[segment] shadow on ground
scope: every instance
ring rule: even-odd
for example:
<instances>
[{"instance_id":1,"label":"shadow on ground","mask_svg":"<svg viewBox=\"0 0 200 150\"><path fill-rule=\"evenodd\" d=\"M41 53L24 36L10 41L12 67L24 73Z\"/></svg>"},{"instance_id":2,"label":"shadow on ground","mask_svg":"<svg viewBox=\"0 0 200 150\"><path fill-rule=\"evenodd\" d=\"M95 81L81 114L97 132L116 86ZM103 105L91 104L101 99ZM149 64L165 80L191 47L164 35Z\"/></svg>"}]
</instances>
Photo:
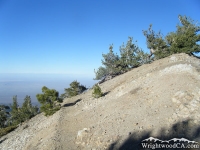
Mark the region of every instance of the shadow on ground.
<instances>
[{"instance_id":1,"label":"shadow on ground","mask_svg":"<svg viewBox=\"0 0 200 150\"><path fill-rule=\"evenodd\" d=\"M161 143L152 141L150 142L149 140L148 144L152 146L148 148L143 148L144 144L142 146L142 143L146 143L148 142L141 142L144 140L150 137L152 137L151 133L153 132L151 131L146 131L138 133L138 132L129 133L129 137L123 141L118 140L118 141L113 142L110 146L108 150L153 150L151 149L160 150L199 150L200 148L200 125L196 126L192 120L185 120L187 121L178 122L173 125L170 129L164 128L160 130L158 136L154 137L163 141L168 140L170 140L174 138L184 138L189 140L192 141L198 142L199 143L194 146L199 146L199 148L173 148L175 147L167 148L153 148L153 143L155 147L155 143L159 144L163 144ZM178 146L182 146L182 144L186 145L189 143L187 142L180 142L181 144L176 145ZM177 142L170 141L170 144L173 145L174 143L177 144ZM190 143L191 145L192 147L192 143ZM166 141L165 144L167 144Z\"/></svg>"},{"instance_id":2,"label":"shadow on ground","mask_svg":"<svg viewBox=\"0 0 200 150\"><path fill-rule=\"evenodd\" d=\"M7 138L2 139L4 140L0 140L0 144L6 140Z\"/></svg>"},{"instance_id":3,"label":"shadow on ground","mask_svg":"<svg viewBox=\"0 0 200 150\"><path fill-rule=\"evenodd\" d=\"M105 96L109 93L111 92L109 91L104 93L103 92L103 96Z\"/></svg>"},{"instance_id":4,"label":"shadow on ground","mask_svg":"<svg viewBox=\"0 0 200 150\"><path fill-rule=\"evenodd\" d=\"M76 103L81 101L83 99L79 99L75 101L76 102L64 104L63 107L67 107L74 106Z\"/></svg>"}]
</instances>

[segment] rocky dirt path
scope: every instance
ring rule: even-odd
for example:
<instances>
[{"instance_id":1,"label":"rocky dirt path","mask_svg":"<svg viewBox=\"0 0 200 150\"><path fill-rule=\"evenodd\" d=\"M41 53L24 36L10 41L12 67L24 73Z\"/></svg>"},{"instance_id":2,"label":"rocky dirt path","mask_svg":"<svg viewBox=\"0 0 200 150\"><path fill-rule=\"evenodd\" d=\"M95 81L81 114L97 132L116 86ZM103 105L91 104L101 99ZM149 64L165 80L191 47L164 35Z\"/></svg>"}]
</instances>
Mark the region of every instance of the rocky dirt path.
<instances>
[{"instance_id":1,"label":"rocky dirt path","mask_svg":"<svg viewBox=\"0 0 200 150\"><path fill-rule=\"evenodd\" d=\"M62 109L52 116L47 118L40 114L29 121L27 128L22 127L11 133L1 138L0 149L34 150L38 149L45 150L79 150L126 149L135 149L141 141L151 136L163 139L169 139L175 137L183 137L200 142L200 90L200 60L184 54L177 54L161 60L156 61L151 64L147 64L133 70L122 75L116 77L100 85L105 94L103 97L96 99L92 97L92 89L86 92L73 98L68 98L64 100Z\"/></svg>"},{"instance_id":2,"label":"rocky dirt path","mask_svg":"<svg viewBox=\"0 0 200 150\"><path fill-rule=\"evenodd\" d=\"M166 59L149 64L133 70L123 75L117 77L101 85L101 87L106 94L104 97L97 99L91 97L91 91L73 98L71 99L66 99L65 104L79 101L75 105L64 107L62 110L62 116L60 119L59 124L61 144L58 143L60 149L108 149L111 145L117 141L117 145L115 147L119 146L133 133L138 133L137 136L141 136L141 133L145 131L150 131L152 136L159 136L161 128L169 128L179 121L187 121L192 119L188 125L189 126L196 126L200 125L199 119L200 103L200 76L198 71L200 62L197 60L186 55L179 54ZM166 130L166 136L171 131ZM174 136L180 133L175 132ZM180 128L180 132L184 130Z\"/></svg>"}]
</instances>

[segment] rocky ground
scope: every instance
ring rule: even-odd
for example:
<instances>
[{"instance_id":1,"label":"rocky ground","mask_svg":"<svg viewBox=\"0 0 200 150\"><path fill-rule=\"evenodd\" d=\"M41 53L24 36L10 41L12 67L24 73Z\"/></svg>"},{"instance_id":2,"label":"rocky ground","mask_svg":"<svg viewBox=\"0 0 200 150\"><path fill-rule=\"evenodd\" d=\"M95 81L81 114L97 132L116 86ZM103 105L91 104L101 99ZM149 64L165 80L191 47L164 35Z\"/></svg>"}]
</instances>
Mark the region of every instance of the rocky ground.
<instances>
[{"instance_id":1,"label":"rocky ground","mask_svg":"<svg viewBox=\"0 0 200 150\"><path fill-rule=\"evenodd\" d=\"M88 150L92 149L96 150L107 149L139 149L138 145L144 139L152 136L160 139L167 140L174 137L179 138L183 137L200 143L200 60L185 54L177 54L134 69L122 75L116 77L100 85L104 93L103 97L96 99L92 97L92 89L75 97L65 99L62 105L62 109L50 117L46 117L42 114L38 115L22 125L14 131L0 138L0 149L7 150L70 150Z\"/></svg>"}]
</instances>

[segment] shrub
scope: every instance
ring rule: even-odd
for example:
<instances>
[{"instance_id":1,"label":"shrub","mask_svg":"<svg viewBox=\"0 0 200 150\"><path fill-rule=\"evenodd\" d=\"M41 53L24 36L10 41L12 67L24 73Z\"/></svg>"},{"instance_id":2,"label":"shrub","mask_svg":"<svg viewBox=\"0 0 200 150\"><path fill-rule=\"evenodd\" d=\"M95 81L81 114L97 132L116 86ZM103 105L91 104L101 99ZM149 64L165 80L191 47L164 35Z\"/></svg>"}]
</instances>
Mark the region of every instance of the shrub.
<instances>
[{"instance_id":1,"label":"shrub","mask_svg":"<svg viewBox=\"0 0 200 150\"><path fill-rule=\"evenodd\" d=\"M103 96L103 94L100 87L96 84L95 84L93 88L93 93L92 94L94 98L98 98L102 96Z\"/></svg>"}]
</instances>

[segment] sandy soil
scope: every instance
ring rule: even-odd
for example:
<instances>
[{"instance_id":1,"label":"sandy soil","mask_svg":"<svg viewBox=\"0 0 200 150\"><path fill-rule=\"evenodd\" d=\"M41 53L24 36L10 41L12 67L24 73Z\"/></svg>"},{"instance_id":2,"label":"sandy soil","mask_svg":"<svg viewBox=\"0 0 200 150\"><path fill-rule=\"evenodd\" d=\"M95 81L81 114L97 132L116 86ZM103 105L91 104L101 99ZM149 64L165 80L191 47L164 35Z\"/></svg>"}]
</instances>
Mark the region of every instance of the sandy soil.
<instances>
[{"instance_id":1,"label":"sandy soil","mask_svg":"<svg viewBox=\"0 0 200 150\"><path fill-rule=\"evenodd\" d=\"M104 93L103 97L96 99L92 97L92 89L82 94L72 98L65 99L62 105L62 109L52 116L46 118L41 114L35 117L16 130L5 136L0 139L0 149L47 150L67 150L112 149L140 149L138 145L146 138L151 136L167 140L174 137L181 138L181 137L200 142L200 93L200 60L185 54L176 54L149 64L144 65L101 84L100 87Z\"/></svg>"}]
</instances>

